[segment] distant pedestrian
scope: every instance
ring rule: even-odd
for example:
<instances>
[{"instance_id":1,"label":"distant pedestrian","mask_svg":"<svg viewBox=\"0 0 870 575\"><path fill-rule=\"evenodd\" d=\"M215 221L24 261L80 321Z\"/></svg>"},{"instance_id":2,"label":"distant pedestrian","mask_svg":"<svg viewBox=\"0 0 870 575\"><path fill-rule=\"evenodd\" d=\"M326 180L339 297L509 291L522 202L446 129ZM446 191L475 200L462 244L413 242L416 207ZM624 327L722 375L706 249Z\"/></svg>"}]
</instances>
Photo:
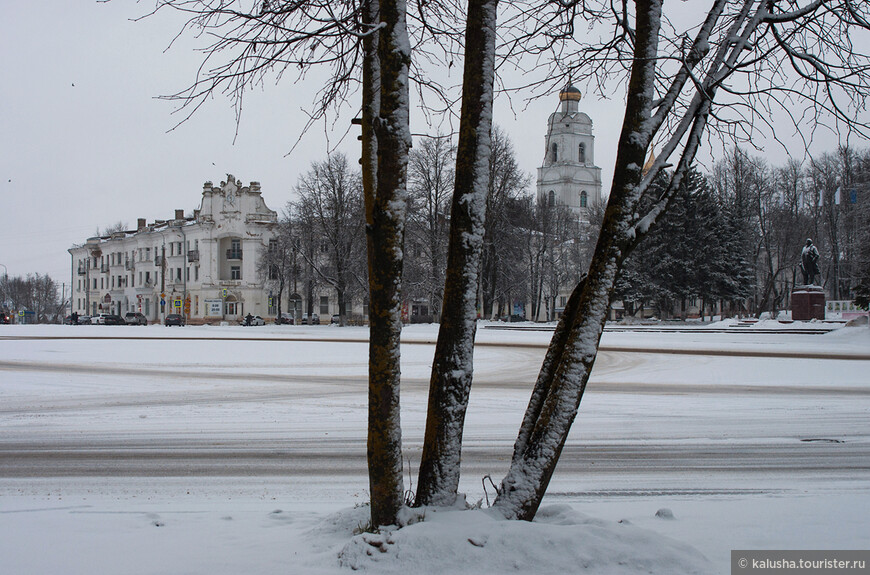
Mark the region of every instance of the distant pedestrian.
<instances>
[{"instance_id":1,"label":"distant pedestrian","mask_svg":"<svg viewBox=\"0 0 870 575\"><path fill-rule=\"evenodd\" d=\"M246 326L250 326L252 322L253 318L253 317L249 312L245 317L245 324Z\"/></svg>"}]
</instances>

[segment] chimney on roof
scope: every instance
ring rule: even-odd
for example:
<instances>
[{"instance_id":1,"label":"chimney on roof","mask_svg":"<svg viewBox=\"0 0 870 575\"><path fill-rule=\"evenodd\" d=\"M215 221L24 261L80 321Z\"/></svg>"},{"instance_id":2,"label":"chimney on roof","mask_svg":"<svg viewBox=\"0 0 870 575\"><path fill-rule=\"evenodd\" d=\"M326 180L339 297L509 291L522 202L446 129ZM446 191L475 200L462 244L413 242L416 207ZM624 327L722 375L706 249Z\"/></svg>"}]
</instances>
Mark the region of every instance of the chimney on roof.
<instances>
[{"instance_id":1,"label":"chimney on roof","mask_svg":"<svg viewBox=\"0 0 870 575\"><path fill-rule=\"evenodd\" d=\"M175 212L175 218L176 220L180 220L184 219L184 210L182 209L176 209Z\"/></svg>"},{"instance_id":2,"label":"chimney on roof","mask_svg":"<svg viewBox=\"0 0 870 575\"><path fill-rule=\"evenodd\" d=\"M145 218L138 218L137 223L137 231L141 231L142 230L146 227L147 223Z\"/></svg>"}]
</instances>

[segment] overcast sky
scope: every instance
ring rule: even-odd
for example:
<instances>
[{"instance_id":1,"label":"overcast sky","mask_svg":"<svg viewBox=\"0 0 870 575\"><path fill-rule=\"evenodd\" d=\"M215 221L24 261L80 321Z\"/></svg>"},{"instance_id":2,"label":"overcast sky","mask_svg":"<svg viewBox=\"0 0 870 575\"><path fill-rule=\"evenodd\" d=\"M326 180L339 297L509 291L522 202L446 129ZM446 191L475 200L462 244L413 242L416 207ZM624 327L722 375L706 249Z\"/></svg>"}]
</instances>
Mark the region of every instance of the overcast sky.
<instances>
[{"instance_id":1,"label":"overcast sky","mask_svg":"<svg viewBox=\"0 0 870 575\"><path fill-rule=\"evenodd\" d=\"M137 218L168 219L177 208L189 213L199 206L203 181L220 182L230 172L245 183L260 180L266 205L281 213L299 176L315 160L324 159L331 144L354 160L360 156L355 131L337 146L351 116L337 120L333 132L316 126L289 155L306 122L302 109L308 107L319 84L315 75L299 86L288 81L250 93L235 143L235 118L230 100L216 96L188 122L171 131L180 118L172 113L177 104L156 98L185 88L193 78L201 57L183 43L165 51L180 26L169 14L133 23L154 3L117 0L111 2L48 0L37 2L12 2L4 5L4 27L0 39L3 79L0 83L0 261L12 276L46 272L60 282L70 282L70 259L67 249L119 221L135 227ZM542 159L547 116L559 105L556 93L525 107L516 99L511 107L503 96L497 100L495 120L513 139L521 169L533 175ZM609 100L585 97L579 105L594 121L596 164L603 169L604 192L608 190L621 118L622 93ZM427 126L419 122L412 126L413 132L428 132ZM700 10L707 2L684 4Z\"/></svg>"}]
</instances>

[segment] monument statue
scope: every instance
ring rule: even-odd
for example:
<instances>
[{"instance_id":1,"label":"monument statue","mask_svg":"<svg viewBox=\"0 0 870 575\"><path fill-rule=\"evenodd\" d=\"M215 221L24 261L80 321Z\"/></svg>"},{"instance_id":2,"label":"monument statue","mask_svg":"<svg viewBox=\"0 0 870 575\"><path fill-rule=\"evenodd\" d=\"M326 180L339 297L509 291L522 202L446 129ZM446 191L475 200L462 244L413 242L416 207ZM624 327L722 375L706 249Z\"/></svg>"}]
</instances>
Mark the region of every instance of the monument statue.
<instances>
[{"instance_id":1,"label":"monument statue","mask_svg":"<svg viewBox=\"0 0 870 575\"><path fill-rule=\"evenodd\" d=\"M807 239L801 254L801 269L803 276L804 285L814 285L816 277L820 279L820 272L818 262L820 256L818 250L813 244L812 239Z\"/></svg>"}]
</instances>

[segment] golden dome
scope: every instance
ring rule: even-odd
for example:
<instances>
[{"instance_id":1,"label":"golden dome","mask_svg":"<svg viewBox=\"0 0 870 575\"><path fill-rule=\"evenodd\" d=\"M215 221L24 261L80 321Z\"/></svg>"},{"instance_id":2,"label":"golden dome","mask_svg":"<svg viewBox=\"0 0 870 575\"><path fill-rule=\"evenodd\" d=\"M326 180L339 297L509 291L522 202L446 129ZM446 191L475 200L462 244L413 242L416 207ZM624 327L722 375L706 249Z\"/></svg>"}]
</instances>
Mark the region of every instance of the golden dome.
<instances>
[{"instance_id":1,"label":"golden dome","mask_svg":"<svg viewBox=\"0 0 870 575\"><path fill-rule=\"evenodd\" d=\"M581 94L580 90L573 86L569 84L562 90L561 90L559 95L560 101L564 101L568 100L579 101L581 98Z\"/></svg>"}]
</instances>

